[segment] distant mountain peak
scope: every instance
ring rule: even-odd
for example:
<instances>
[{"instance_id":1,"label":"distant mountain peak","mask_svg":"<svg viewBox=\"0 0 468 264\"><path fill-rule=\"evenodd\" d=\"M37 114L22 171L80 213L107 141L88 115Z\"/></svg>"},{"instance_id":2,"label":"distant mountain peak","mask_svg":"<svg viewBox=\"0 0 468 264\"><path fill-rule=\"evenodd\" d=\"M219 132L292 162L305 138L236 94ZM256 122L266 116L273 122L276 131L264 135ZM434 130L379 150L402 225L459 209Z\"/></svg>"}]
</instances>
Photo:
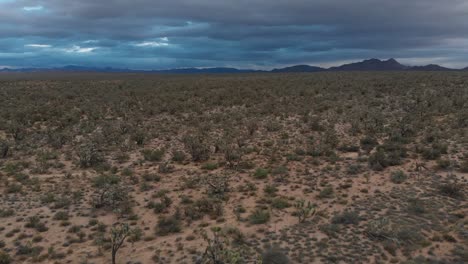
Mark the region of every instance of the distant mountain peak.
<instances>
[{"instance_id":1,"label":"distant mountain peak","mask_svg":"<svg viewBox=\"0 0 468 264\"><path fill-rule=\"evenodd\" d=\"M416 66L410 67L410 70L417 71L453 71L453 69L448 68L440 66L441 65L433 64L428 64L430 65L420 66Z\"/></svg>"},{"instance_id":2,"label":"distant mountain peak","mask_svg":"<svg viewBox=\"0 0 468 264\"><path fill-rule=\"evenodd\" d=\"M337 67L330 68L330 70L339 71L388 71L403 70L407 69L407 66L401 64L393 58L387 60L383 60L372 58L373 59L364 60L360 62L356 62L342 65Z\"/></svg>"},{"instance_id":3,"label":"distant mountain peak","mask_svg":"<svg viewBox=\"0 0 468 264\"><path fill-rule=\"evenodd\" d=\"M320 67L307 65L296 65L294 66L286 67L284 68L274 69L270 72L277 72L275 73L284 72L316 72L325 71L326 69Z\"/></svg>"},{"instance_id":4,"label":"distant mountain peak","mask_svg":"<svg viewBox=\"0 0 468 264\"><path fill-rule=\"evenodd\" d=\"M329 68L328 69L309 65L297 65L281 68L276 68L270 71L255 70L249 69L241 69L226 67L200 68L182 68L162 70L137 70L108 67L102 67L102 68L71 65L57 68L8 68L0 69L0 72L50 72L54 71L61 72L104 72L117 73L121 72L144 73L180 74L191 74L195 73L204 74L210 74L217 73L221 74L226 73L252 73L261 72L284 73L316 72L331 71L454 71L454 69L450 69L436 64L432 64L421 66L407 66L400 63L394 58L383 60L375 58L371 58L359 62L355 62ZM467 68L461 70L468 70L468 66Z\"/></svg>"}]
</instances>

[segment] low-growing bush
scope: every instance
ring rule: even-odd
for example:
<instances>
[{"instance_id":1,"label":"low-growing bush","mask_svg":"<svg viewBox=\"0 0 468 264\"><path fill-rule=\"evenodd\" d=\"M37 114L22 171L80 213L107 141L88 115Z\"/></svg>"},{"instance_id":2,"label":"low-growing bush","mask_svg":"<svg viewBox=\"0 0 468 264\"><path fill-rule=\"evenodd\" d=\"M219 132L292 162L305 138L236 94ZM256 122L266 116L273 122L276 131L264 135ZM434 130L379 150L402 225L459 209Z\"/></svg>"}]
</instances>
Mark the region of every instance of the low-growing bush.
<instances>
[{"instance_id":1,"label":"low-growing bush","mask_svg":"<svg viewBox=\"0 0 468 264\"><path fill-rule=\"evenodd\" d=\"M256 209L249 217L249 223L257 225L258 224L263 224L267 223L270 219L270 213L266 210Z\"/></svg>"},{"instance_id":2,"label":"low-growing bush","mask_svg":"<svg viewBox=\"0 0 468 264\"><path fill-rule=\"evenodd\" d=\"M80 145L77 151L79 162L80 167L85 168L89 168L97 165L98 164L103 161L103 160L95 144L91 143Z\"/></svg>"},{"instance_id":3,"label":"low-growing bush","mask_svg":"<svg viewBox=\"0 0 468 264\"><path fill-rule=\"evenodd\" d=\"M69 219L69 217L68 212L64 211L60 211L56 213L53 218L55 220L59 220L64 221Z\"/></svg>"},{"instance_id":4,"label":"low-growing bush","mask_svg":"<svg viewBox=\"0 0 468 264\"><path fill-rule=\"evenodd\" d=\"M334 193L333 187L331 186L327 186L321 190L317 197L322 199L331 198L333 197Z\"/></svg>"},{"instance_id":5,"label":"low-growing bush","mask_svg":"<svg viewBox=\"0 0 468 264\"><path fill-rule=\"evenodd\" d=\"M400 184L407 180L407 176L403 171L399 170L391 173L391 177L390 177L392 182L396 184Z\"/></svg>"},{"instance_id":6,"label":"low-growing bush","mask_svg":"<svg viewBox=\"0 0 468 264\"><path fill-rule=\"evenodd\" d=\"M267 248L262 254L262 263L265 264L286 264L290 263L290 261L288 257L285 253L284 251L277 247L270 247L272 248Z\"/></svg>"},{"instance_id":7,"label":"low-growing bush","mask_svg":"<svg viewBox=\"0 0 468 264\"><path fill-rule=\"evenodd\" d=\"M163 149L145 149L141 151L141 152L145 160L148 161L154 162L155 161L161 161L164 156L165 152L165 150Z\"/></svg>"},{"instance_id":8,"label":"low-growing bush","mask_svg":"<svg viewBox=\"0 0 468 264\"><path fill-rule=\"evenodd\" d=\"M44 232L48 230L44 223L40 222L40 218L37 216L31 216L33 217L29 217L26 224L25 225L26 228L33 228L37 230L39 232Z\"/></svg>"},{"instance_id":9,"label":"low-growing bush","mask_svg":"<svg viewBox=\"0 0 468 264\"><path fill-rule=\"evenodd\" d=\"M287 208L291 206L289 202L285 198L279 197L275 198L271 201L271 206L274 208L278 209L282 209Z\"/></svg>"},{"instance_id":10,"label":"low-growing bush","mask_svg":"<svg viewBox=\"0 0 468 264\"><path fill-rule=\"evenodd\" d=\"M0 209L0 218L9 217L14 215L15 211L12 209Z\"/></svg>"},{"instance_id":11,"label":"low-growing bush","mask_svg":"<svg viewBox=\"0 0 468 264\"><path fill-rule=\"evenodd\" d=\"M0 158L3 159L7 157L9 152L10 147L8 143L6 141L2 140L0 140Z\"/></svg>"},{"instance_id":12,"label":"low-growing bush","mask_svg":"<svg viewBox=\"0 0 468 264\"><path fill-rule=\"evenodd\" d=\"M442 184L438 186L439 190L439 192L443 195L448 196L452 198L459 198L463 197L463 186L459 184L455 183L448 183L446 184Z\"/></svg>"},{"instance_id":13,"label":"low-growing bush","mask_svg":"<svg viewBox=\"0 0 468 264\"><path fill-rule=\"evenodd\" d=\"M254 178L257 179L266 179L268 175L268 173L269 173L267 169L259 168L257 168L253 175Z\"/></svg>"},{"instance_id":14,"label":"low-growing bush","mask_svg":"<svg viewBox=\"0 0 468 264\"><path fill-rule=\"evenodd\" d=\"M174 216L171 216L167 217L161 217L158 221L156 229L156 234L162 236L168 235L173 233L177 233L181 231L182 226L180 220L178 219Z\"/></svg>"},{"instance_id":15,"label":"low-growing bush","mask_svg":"<svg viewBox=\"0 0 468 264\"><path fill-rule=\"evenodd\" d=\"M464 173L468 173L468 160L463 161L460 165L460 171Z\"/></svg>"},{"instance_id":16,"label":"low-growing bush","mask_svg":"<svg viewBox=\"0 0 468 264\"><path fill-rule=\"evenodd\" d=\"M340 214L335 215L331 220L332 225L333 224L337 224L350 225L350 224L354 225L359 223L360 219L360 218L357 212L353 211L345 211Z\"/></svg>"},{"instance_id":17,"label":"low-growing bush","mask_svg":"<svg viewBox=\"0 0 468 264\"><path fill-rule=\"evenodd\" d=\"M192 156L192 160L196 162L209 160L210 155L210 151L209 147L205 141L203 140L203 136L201 135L191 136L193 135L188 135L183 138L183 141L188 151L191 155Z\"/></svg>"},{"instance_id":18,"label":"low-growing bush","mask_svg":"<svg viewBox=\"0 0 468 264\"><path fill-rule=\"evenodd\" d=\"M0 251L0 264L7 264L14 263L11 261L13 261L9 254L3 251Z\"/></svg>"},{"instance_id":19,"label":"low-growing bush","mask_svg":"<svg viewBox=\"0 0 468 264\"><path fill-rule=\"evenodd\" d=\"M447 169L449 168L451 164L450 160L444 159L438 159L437 162L437 168L442 169Z\"/></svg>"},{"instance_id":20,"label":"low-growing bush","mask_svg":"<svg viewBox=\"0 0 468 264\"><path fill-rule=\"evenodd\" d=\"M209 162L208 163L204 163L201 167L202 169L207 170L214 170L218 168L218 164L217 163L213 163Z\"/></svg>"},{"instance_id":21,"label":"low-growing bush","mask_svg":"<svg viewBox=\"0 0 468 264\"><path fill-rule=\"evenodd\" d=\"M182 151L173 151L172 156L172 161L177 162L183 162L186 158L186 154Z\"/></svg>"}]
</instances>

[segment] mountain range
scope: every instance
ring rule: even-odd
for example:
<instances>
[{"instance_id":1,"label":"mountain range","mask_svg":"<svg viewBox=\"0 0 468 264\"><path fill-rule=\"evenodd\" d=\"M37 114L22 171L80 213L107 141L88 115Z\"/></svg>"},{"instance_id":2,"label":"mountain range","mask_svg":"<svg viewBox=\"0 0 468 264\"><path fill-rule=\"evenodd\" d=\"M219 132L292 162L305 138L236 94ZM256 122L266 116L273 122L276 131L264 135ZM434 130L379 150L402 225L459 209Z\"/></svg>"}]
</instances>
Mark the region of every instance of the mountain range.
<instances>
[{"instance_id":1,"label":"mountain range","mask_svg":"<svg viewBox=\"0 0 468 264\"><path fill-rule=\"evenodd\" d=\"M452 69L433 64L421 66L407 66L400 63L396 60L392 58L387 60L371 59L361 61L328 68L306 65L298 65L282 68L276 68L270 71L261 70L241 69L224 67L204 68L184 68L160 70L140 70L126 69L107 67L103 68L78 66L72 65L56 68L16 68L18 69L6 68L0 69L0 72L106 72L149 73L176 74L192 74L196 73L200 74L219 73L253 73L257 72L286 73L314 72L335 71L468 71L468 67L463 69Z\"/></svg>"}]
</instances>

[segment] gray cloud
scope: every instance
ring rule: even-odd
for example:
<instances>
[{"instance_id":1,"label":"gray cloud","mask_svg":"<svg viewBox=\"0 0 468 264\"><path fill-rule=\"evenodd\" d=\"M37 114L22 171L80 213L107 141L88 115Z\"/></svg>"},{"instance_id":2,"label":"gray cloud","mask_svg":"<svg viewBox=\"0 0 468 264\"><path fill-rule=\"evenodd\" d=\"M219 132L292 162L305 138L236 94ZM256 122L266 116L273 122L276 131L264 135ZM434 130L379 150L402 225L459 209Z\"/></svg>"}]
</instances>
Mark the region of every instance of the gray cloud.
<instances>
[{"instance_id":1,"label":"gray cloud","mask_svg":"<svg viewBox=\"0 0 468 264\"><path fill-rule=\"evenodd\" d=\"M325 64L337 61L375 57L396 57L410 62L434 57L445 58L442 62L446 65L460 65L468 57L465 45L468 41L468 0L451 0L450 4L437 0L388 1L380 0L279 0L275 1L255 0L222 1L202 0L181 0L163 1L140 0L126 1L122 0L106 1L86 0L74 1L52 0L22 0L0 1L0 65L40 64L45 66L77 63L101 66L109 65L145 68L164 68L178 66L221 66L225 65L272 66L299 63ZM169 40L167 46L134 45L138 43L153 42L166 36ZM73 47L92 50L88 52L63 52ZM51 45L50 49L33 48L27 44ZM23 7L41 7L26 11Z\"/></svg>"}]
</instances>

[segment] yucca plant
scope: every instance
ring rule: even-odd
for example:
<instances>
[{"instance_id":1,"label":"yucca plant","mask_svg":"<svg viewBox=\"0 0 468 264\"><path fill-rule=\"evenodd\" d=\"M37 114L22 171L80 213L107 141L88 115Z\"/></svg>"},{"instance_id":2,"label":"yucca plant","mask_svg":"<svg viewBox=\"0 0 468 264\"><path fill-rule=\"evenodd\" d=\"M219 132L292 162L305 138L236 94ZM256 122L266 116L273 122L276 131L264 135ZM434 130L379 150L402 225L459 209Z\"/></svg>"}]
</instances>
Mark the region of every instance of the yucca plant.
<instances>
[{"instance_id":1,"label":"yucca plant","mask_svg":"<svg viewBox=\"0 0 468 264\"><path fill-rule=\"evenodd\" d=\"M316 213L316 209L314 205L309 201L307 203L303 200L299 200L301 201L297 201L294 206L295 206L296 210L295 215L298 217L299 223L304 223L308 218L313 217Z\"/></svg>"}]
</instances>

